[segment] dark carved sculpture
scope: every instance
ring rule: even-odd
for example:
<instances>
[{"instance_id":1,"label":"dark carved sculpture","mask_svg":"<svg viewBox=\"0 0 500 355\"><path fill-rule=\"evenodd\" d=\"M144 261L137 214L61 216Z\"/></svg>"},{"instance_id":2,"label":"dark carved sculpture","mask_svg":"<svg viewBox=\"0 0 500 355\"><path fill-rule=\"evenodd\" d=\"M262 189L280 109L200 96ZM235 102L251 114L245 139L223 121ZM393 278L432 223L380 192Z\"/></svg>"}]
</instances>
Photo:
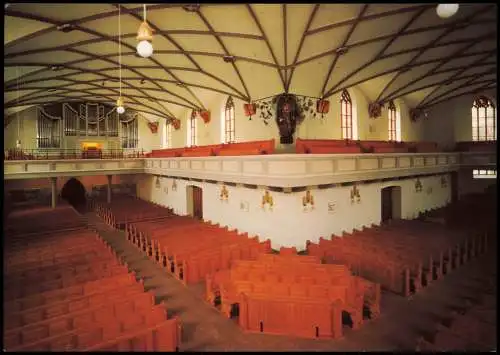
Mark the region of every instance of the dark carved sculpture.
<instances>
[{"instance_id":1,"label":"dark carved sculpture","mask_svg":"<svg viewBox=\"0 0 500 355\"><path fill-rule=\"evenodd\" d=\"M277 112L276 121L279 129L280 135L280 144L293 144L293 136L295 132L297 123L301 118L300 110L295 96L288 94L282 94L277 97Z\"/></svg>"}]
</instances>

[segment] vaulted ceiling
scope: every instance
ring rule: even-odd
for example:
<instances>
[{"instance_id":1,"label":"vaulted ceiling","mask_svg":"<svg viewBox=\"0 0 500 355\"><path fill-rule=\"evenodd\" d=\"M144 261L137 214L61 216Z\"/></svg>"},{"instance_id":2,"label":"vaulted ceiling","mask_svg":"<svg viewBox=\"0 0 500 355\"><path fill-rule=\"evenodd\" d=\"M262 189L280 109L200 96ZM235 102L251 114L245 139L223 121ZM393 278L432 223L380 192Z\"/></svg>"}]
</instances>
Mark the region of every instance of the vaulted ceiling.
<instances>
[{"instance_id":1,"label":"vaulted ceiling","mask_svg":"<svg viewBox=\"0 0 500 355\"><path fill-rule=\"evenodd\" d=\"M121 10L123 96L128 107L159 117L180 117L187 109L207 107L217 95L229 95L248 101L286 92L315 97L328 97L350 86L358 86L371 102L402 98L411 107L426 107L465 93L496 87L497 17L497 4L461 4L458 13L447 19L438 18L435 4L204 4L187 9L185 4L151 4L147 6L147 21L154 31L154 53L149 59L136 55L137 31L143 19L143 4L73 4L18 3L5 6L4 63L4 114L32 105L59 101L80 100L114 103L119 96L118 45L118 6ZM63 31L68 23L72 31Z\"/></svg>"}]
</instances>

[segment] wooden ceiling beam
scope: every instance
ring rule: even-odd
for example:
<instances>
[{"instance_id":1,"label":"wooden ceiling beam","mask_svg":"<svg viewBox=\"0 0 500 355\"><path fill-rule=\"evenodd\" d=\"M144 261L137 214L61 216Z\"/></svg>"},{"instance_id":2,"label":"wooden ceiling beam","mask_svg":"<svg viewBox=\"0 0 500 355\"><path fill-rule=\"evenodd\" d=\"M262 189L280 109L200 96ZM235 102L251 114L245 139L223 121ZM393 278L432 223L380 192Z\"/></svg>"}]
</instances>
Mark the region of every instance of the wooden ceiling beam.
<instances>
[{"instance_id":1,"label":"wooden ceiling beam","mask_svg":"<svg viewBox=\"0 0 500 355\"><path fill-rule=\"evenodd\" d=\"M418 82L432 75L440 68L447 63L457 58L462 54L468 50L482 41L481 38L477 41L472 42L461 48L460 48L450 55L441 59L435 66L419 77L412 80L407 83L399 88L393 91L381 98L379 97L379 101L387 101L389 97L392 97L405 89ZM487 36L488 38L491 34ZM496 52L496 49L493 51Z\"/></svg>"},{"instance_id":2,"label":"wooden ceiling beam","mask_svg":"<svg viewBox=\"0 0 500 355\"><path fill-rule=\"evenodd\" d=\"M459 71L454 74L448 79L449 81L454 80L458 80L458 77L463 73L468 70L472 67L474 67L478 65L486 65L482 62L490 58L490 54L488 54L484 56L475 61L468 66L464 66L463 68L459 69ZM425 101L433 95L436 91L440 89L441 86L438 86L423 98L417 105L417 107L419 107L424 104ZM442 72L436 72L436 74L440 74ZM495 62L495 68L494 68L496 71L496 64Z\"/></svg>"},{"instance_id":3,"label":"wooden ceiling beam","mask_svg":"<svg viewBox=\"0 0 500 355\"><path fill-rule=\"evenodd\" d=\"M301 37L296 54L290 66L290 74L286 83L285 88L285 92L288 92L290 87L294 72L296 68L297 62L303 46L306 36L306 32L309 30L312 23L320 6L320 4L315 4L310 14L305 28L303 33L302 33Z\"/></svg>"},{"instance_id":4,"label":"wooden ceiling beam","mask_svg":"<svg viewBox=\"0 0 500 355\"><path fill-rule=\"evenodd\" d=\"M460 97L465 95L476 94L485 90L489 89L496 88L497 84L496 85L496 80L490 80L484 83L484 85L466 92L456 94L431 103L430 104L426 104L423 108L428 109L431 107L443 102L448 101L455 98ZM472 107L472 102L471 105Z\"/></svg>"},{"instance_id":5,"label":"wooden ceiling beam","mask_svg":"<svg viewBox=\"0 0 500 355\"><path fill-rule=\"evenodd\" d=\"M407 64L409 65L412 64L426 52L434 47L434 45L442 39L458 29L461 29L463 25L471 21L473 18L478 16L491 9L491 6L486 6L477 10L473 13L467 16L463 19L459 19L449 25L449 27L441 34L435 38L420 50L418 52L415 56L413 56ZM401 73L397 73L384 87L379 94L375 101L376 102L381 101L381 98L388 89L395 81Z\"/></svg>"},{"instance_id":6,"label":"wooden ceiling beam","mask_svg":"<svg viewBox=\"0 0 500 355\"><path fill-rule=\"evenodd\" d=\"M362 8L356 19L352 24L341 45L341 48L346 46L351 36L360 22L362 18L367 10L369 5L365 4ZM335 53L334 57L325 77L323 85L321 89L321 97L325 96L325 91L332 72L339 58L339 53Z\"/></svg>"},{"instance_id":7,"label":"wooden ceiling beam","mask_svg":"<svg viewBox=\"0 0 500 355\"><path fill-rule=\"evenodd\" d=\"M276 56L270 44L270 42L264 30L262 25L259 20L252 8L250 4L246 4L246 7L252 18L254 22L259 29L260 32L273 59L275 65L277 69L278 73L279 76L283 86L283 90L286 91L286 86L285 79L281 70L281 68Z\"/></svg>"},{"instance_id":8,"label":"wooden ceiling beam","mask_svg":"<svg viewBox=\"0 0 500 355\"><path fill-rule=\"evenodd\" d=\"M213 27L208 20L203 14L200 8L196 13L208 29L210 33L214 36L224 52L226 56L231 56L231 54L228 50L224 43L221 39L219 35L216 34ZM250 101L251 96L248 89L246 84L235 62L236 61L231 61L231 65L233 69L238 77L247 97L247 102Z\"/></svg>"},{"instance_id":9,"label":"wooden ceiling beam","mask_svg":"<svg viewBox=\"0 0 500 355\"><path fill-rule=\"evenodd\" d=\"M377 52L373 58L366 63L343 78L337 83L328 90L324 95L326 97L330 96L333 91L341 85L352 77L372 64L378 60L378 59L401 34L412 24L425 12L427 8L420 8L396 33L392 35L389 40L380 51Z\"/></svg>"}]
</instances>

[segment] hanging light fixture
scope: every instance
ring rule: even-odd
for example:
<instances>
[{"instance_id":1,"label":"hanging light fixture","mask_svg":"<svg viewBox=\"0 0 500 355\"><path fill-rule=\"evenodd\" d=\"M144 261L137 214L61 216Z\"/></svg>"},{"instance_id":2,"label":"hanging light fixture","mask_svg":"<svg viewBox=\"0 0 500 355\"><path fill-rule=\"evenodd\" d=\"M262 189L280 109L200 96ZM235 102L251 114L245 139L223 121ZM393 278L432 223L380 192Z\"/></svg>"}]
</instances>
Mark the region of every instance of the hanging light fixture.
<instances>
[{"instance_id":1,"label":"hanging light fixture","mask_svg":"<svg viewBox=\"0 0 500 355\"><path fill-rule=\"evenodd\" d=\"M153 40L152 30L146 21L146 3L143 6L144 17L143 15L143 21L138 30L137 39L139 42L137 45L137 53L142 57L146 58L150 57L153 53L152 38Z\"/></svg>"},{"instance_id":2,"label":"hanging light fixture","mask_svg":"<svg viewBox=\"0 0 500 355\"><path fill-rule=\"evenodd\" d=\"M459 8L459 4L439 4L436 9L437 15L441 18L448 18L456 14Z\"/></svg>"},{"instance_id":3,"label":"hanging light fixture","mask_svg":"<svg viewBox=\"0 0 500 355\"><path fill-rule=\"evenodd\" d=\"M119 92L120 94L118 99L117 100L116 104L117 108L116 109L118 113L119 114L123 114L125 111L123 98L122 100L122 81L121 60L121 7L122 6L118 5L119 15L119 46Z\"/></svg>"},{"instance_id":4,"label":"hanging light fixture","mask_svg":"<svg viewBox=\"0 0 500 355\"><path fill-rule=\"evenodd\" d=\"M16 149L20 149L22 148L21 141L20 133L21 129L21 125L19 111L19 103L20 99L19 88L19 69L16 65L16 69L17 81L16 79L17 85L17 110L16 114L17 124L17 132Z\"/></svg>"}]
</instances>

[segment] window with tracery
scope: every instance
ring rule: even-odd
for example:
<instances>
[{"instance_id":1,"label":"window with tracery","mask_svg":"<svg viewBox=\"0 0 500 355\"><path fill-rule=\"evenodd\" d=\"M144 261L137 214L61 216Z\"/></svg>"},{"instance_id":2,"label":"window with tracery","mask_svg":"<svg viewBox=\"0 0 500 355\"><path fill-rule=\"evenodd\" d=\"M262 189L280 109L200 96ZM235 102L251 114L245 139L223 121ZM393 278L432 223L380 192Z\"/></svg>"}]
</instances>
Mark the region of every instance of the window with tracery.
<instances>
[{"instance_id":1,"label":"window with tracery","mask_svg":"<svg viewBox=\"0 0 500 355\"><path fill-rule=\"evenodd\" d=\"M163 125L163 147L161 148L171 148L172 144L172 125L169 123L165 123L167 124Z\"/></svg>"},{"instance_id":2,"label":"window with tracery","mask_svg":"<svg viewBox=\"0 0 500 355\"><path fill-rule=\"evenodd\" d=\"M393 101L390 101L388 105L388 125L389 125L388 129L389 137L388 136L389 141L400 141L400 129L399 125L400 125L396 107Z\"/></svg>"},{"instance_id":3,"label":"window with tracery","mask_svg":"<svg viewBox=\"0 0 500 355\"><path fill-rule=\"evenodd\" d=\"M351 98L347 90L343 90L341 96L340 102L341 108L340 113L341 111L341 129L342 139L354 139L353 128L352 102Z\"/></svg>"},{"instance_id":4,"label":"window with tracery","mask_svg":"<svg viewBox=\"0 0 500 355\"><path fill-rule=\"evenodd\" d=\"M197 139L196 130L196 115L193 114L190 119L190 137L189 146L196 146L197 144L197 142L196 137Z\"/></svg>"},{"instance_id":5,"label":"window with tracery","mask_svg":"<svg viewBox=\"0 0 500 355\"><path fill-rule=\"evenodd\" d=\"M224 143L235 143L235 109L233 100L231 96L227 100L225 107L224 126Z\"/></svg>"},{"instance_id":6,"label":"window with tracery","mask_svg":"<svg viewBox=\"0 0 500 355\"><path fill-rule=\"evenodd\" d=\"M479 96L474 102L472 108L472 141L496 141L496 112L495 107L491 100L484 96Z\"/></svg>"}]
</instances>

